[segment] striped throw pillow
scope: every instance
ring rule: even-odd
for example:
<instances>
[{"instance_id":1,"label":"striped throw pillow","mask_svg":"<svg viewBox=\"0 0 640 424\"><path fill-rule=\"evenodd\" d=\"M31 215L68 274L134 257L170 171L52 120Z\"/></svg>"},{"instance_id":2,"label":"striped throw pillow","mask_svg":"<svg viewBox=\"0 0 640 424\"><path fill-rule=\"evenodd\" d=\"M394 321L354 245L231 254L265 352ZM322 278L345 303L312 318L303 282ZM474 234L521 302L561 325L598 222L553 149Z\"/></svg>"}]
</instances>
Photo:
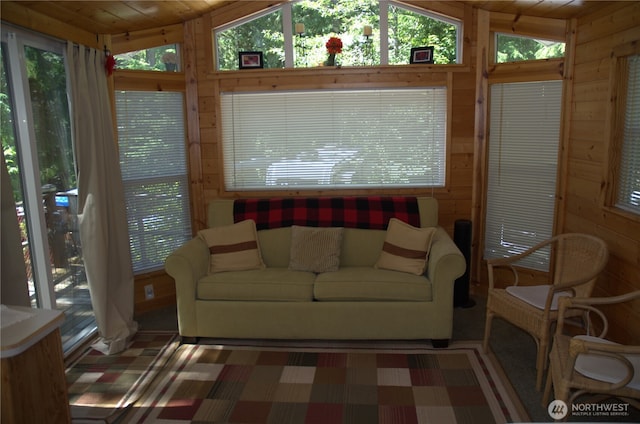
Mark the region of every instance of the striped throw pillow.
<instances>
[{"instance_id":1,"label":"striped throw pillow","mask_svg":"<svg viewBox=\"0 0 640 424\"><path fill-rule=\"evenodd\" d=\"M299 271L304 271L317 273L337 271L339 269L343 227L310 227L293 225L292 230L289 269Z\"/></svg>"},{"instance_id":2,"label":"striped throw pillow","mask_svg":"<svg viewBox=\"0 0 640 424\"><path fill-rule=\"evenodd\" d=\"M236 271L256 269L264 269L265 265L262 259L257 236L255 221L251 220L246 220L231 225L216 227L203 230L198 233L199 237L206 243L209 248L210 254L210 261L209 272L213 273L227 271Z\"/></svg>"},{"instance_id":3,"label":"striped throw pillow","mask_svg":"<svg viewBox=\"0 0 640 424\"><path fill-rule=\"evenodd\" d=\"M435 227L423 228L417 228L395 218L390 218L389 224L381 253L375 265L376 268L393 270L419 275L423 275L426 270L427 264L427 260L433 237L436 231Z\"/></svg>"}]
</instances>

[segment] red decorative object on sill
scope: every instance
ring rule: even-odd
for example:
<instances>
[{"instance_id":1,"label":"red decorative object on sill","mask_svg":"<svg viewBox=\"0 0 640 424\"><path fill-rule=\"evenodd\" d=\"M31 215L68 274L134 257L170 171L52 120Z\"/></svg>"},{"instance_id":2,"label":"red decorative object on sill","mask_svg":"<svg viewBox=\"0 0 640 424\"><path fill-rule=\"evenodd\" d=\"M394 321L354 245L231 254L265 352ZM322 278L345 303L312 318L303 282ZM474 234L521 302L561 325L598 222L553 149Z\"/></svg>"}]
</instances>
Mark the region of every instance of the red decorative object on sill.
<instances>
[{"instance_id":1,"label":"red decorative object on sill","mask_svg":"<svg viewBox=\"0 0 640 424\"><path fill-rule=\"evenodd\" d=\"M337 37L330 37L326 44L326 47L329 54L334 54L341 53L343 45L341 39Z\"/></svg>"},{"instance_id":2,"label":"red decorative object on sill","mask_svg":"<svg viewBox=\"0 0 640 424\"><path fill-rule=\"evenodd\" d=\"M335 66L335 58L336 54L341 53L343 45L341 39L337 37L330 37L326 44L327 51L329 55L327 60L325 63L326 66Z\"/></svg>"}]
</instances>

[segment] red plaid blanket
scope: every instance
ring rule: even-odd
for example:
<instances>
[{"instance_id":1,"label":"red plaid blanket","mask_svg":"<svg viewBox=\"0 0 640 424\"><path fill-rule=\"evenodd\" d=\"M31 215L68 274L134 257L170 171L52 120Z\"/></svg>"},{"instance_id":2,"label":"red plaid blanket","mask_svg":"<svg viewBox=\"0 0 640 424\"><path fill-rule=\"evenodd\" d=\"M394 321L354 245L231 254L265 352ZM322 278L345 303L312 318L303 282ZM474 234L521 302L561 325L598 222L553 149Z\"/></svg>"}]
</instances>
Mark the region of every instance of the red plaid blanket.
<instances>
[{"instance_id":1,"label":"red plaid blanket","mask_svg":"<svg viewBox=\"0 0 640 424\"><path fill-rule=\"evenodd\" d=\"M294 225L317 227L339 227L386 230L390 218L394 217L414 226L420 226L420 219L417 199L413 197L394 197L366 196L368 197L286 198L252 199L239 199L234 201L234 221L238 222L248 219L254 219L258 230L283 227Z\"/></svg>"}]
</instances>

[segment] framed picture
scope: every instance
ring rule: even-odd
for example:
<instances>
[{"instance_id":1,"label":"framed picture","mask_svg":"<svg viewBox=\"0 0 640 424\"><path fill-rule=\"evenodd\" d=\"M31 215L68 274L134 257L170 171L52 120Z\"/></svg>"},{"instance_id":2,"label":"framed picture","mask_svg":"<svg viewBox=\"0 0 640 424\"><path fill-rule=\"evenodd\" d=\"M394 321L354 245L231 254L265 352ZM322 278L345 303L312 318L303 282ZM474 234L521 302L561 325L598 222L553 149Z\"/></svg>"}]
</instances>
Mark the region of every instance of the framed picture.
<instances>
[{"instance_id":1,"label":"framed picture","mask_svg":"<svg viewBox=\"0 0 640 424\"><path fill-rule=\"evenodd\" d=\"M428 46L426 47L417 47L411 49L410 64L433 64L433 59L434 46Z\"/></svg>"},{"instance_id":2,"label":"framed picture","mask_svg":"<svg viewBox=\"0 0 640 424\"><path fill-rule=\"evenodd\" d=\"M263 68L263 52L239 52L239 69L252 69Z\"/></svg>"}]
</instances>

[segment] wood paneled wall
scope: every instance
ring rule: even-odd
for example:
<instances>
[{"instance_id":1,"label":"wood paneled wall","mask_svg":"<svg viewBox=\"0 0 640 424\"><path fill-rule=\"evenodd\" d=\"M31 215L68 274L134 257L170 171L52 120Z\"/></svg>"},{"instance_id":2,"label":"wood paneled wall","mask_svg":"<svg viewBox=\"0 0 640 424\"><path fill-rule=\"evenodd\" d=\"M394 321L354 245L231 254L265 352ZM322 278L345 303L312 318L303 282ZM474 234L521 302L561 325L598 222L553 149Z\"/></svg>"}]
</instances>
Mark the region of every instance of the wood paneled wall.
<instances>
[{"instance_id":1,"label":"wood paneled wall","mask_svg":"<svg viewBox=\"0 0 640 424\"><path fill-rule=\"evenodd\" d=\"M256 196L348 195L387 194L433 195L440 200L440 223L451 232L456 219L469 218L472 182L473 96L473 76L468 67L458 65L435 68L419 66L403 69L391 67L340 69L332 68L293 70L252 70L237 72L221 72L210 76L198 85L200 111L200 125L204 197L205 203L217 197ZM448 152L447 187L435 189L354 190L310 191L264 191L253 193L224 192L223 181L218 106L220 92L235 91L265 91L310 88L314 89L354 87L411 87L415 86L448 86L451 106L448 126L450 135ZM213 109L205 112L204 107Z\"/></svg>"},{"instance_id":2,"label":"wood paneled wall","mask_svg":"<svg viewBox=\"0 0 640 424\"><path fill-rule=\"evenodd\" d=\"M490 64L484 70L479 54L477 104L483 103L482 81L484 76L488 83L564 78L564 118L559 156L559 168L557 196L556 233L581 232L598 236L606 241L610 251L609 264L594 289L593 296L610 296L640 289L640 217L614 208L606 201L615 165L609 158L612 147L612 114L615 96L612 90L612 52L622 46L638 46L640 42L640 2L609 5L595 13L566 23L557 22L550 25L549 38L561 39L564 24L567 47L564 61L551 60L528 64L492 64L490 55L485 60ZM474 175L474 198L473 207L474 227L478 230L474 235L474 260L476 287L480 292L486 290L486 266L482 258L482 233L485 172L483 166L485 159L484 131L483 108L476 106L476 157L479 169ZM610 338L625 343L640 344L640 301L631 304L609 308L605 311L611 323ZM520 19L503 14L481 12L481 23L489 15L490 34L497 32L511 32L544 38L545 26L537 19ZM493 42L493 36L485 39L478 33L478 49ZM538 277L535 271L524 274L524 284Z\"/></svg>"},{"instance_id":3,"label":"wood paneled wall","mask_svg":"<svg viewBox=\"0 0 640 424\"><path fill-rule=\"evenodd\" d=\"M564 222L562 228L563 232L585 232L599 236L606 241L610 250L610 258L606 271L594 290L594 296L610 296L640 289L640 217L620 211L607 203L607 193L612 183L609 171L616 165L610 164L608 158L614 147L612 143L612 114L615 95L611 90L613 67L612 52L621 45L640 44L640 2L630 2L623 5L615 5L604 9L599 12L577 20L576 28L571 109L568 118L569 133L567 166L564 173L566 189L562 200L565 206ZM640 301L622 307L608 308L607 313L612 322L611 335L618 340L640 344Z\"/></svg>"},{"instance_id":4,"label":"wood paneled wall","mask_svg":"<svg viewBox=\"0 0 640 424\"><path fill-rule=\"evenodd\" d=\"M486 88L488 81L501 82L565 78L566 105L559 178L557 232L579 231L595 234L606 240L611 250L611 259L607 271L597 286L595 295L613 295L640 288L640 224L638 218L617 212L604 205L610 125L606 117L610 106L609 75L611 49L640 38L637 22L640 4L632 3L608 7L596 14L571 22L483 12L466 6L451 10L451 4L447 2L447 12L464 19L464 61L462 65L417 67L325 68L215 72L211 32L215 26L242 16L247 10L235 8L226 12L188 22L185 26L184 49L192 57L184 64L187 87L187 110L189 126L189 144L194 220L194 232L206 225L206 208L209 201L218 197L239 196L239 193L225 193L222 184L219 121L219 92L227 90L268 90L354 86L379 87L445 84L450 88L451 104L449 127L450 133L447 187L432 191L440 205L440 222L451 233L456 219L472 219L474 228L473 284L476 291L486 291L486 270L481 255L484 187ZM535 63L497 65L492 61L493 35L496 31L568 41L565 60L553 60ZM607 310L612 323L612 336L623 343L640 339L640 304ZM322 195L330 193L317 192L255 193L260 196L277 195ZM431 190L405 190L401 193L431 195ZM136 311L149 309L141 294ZM369 191L330 192L332 194L365 194ZM532 271L525 279L537 277Z\"/></svg>"},{"instance_id":5,"label":"wood paneled wall","mask_svg":"<svg viewBox=\"0 0 640 424\"><path fill-rule=\"evenodd\" d=\"M568 41L568 29L566 20L538 18L500 13L492 13L481 10L478 12L476 40L478 53L476 66L475 137L472 214L473 229L472 242L472 257L470 274L477 292L484 295L488 289L486 261L484 259L484 218L486 213L487 143L490 129L488 123L489 88L490 84L551 80L562 80L565 76L564 68L568 62L568 58L508 63L495 63L495 34L500 33L554 40L564 42ZM523 284L536 283L546 276L535 270L520 270L520 279ZM496 277L500 281L511 281L507 273L503 279L499 270ZM556 216L560 216L561 202L558 201Z\"/></svg>"},{"instance_id":6,"label":"wood paneled wall","mask_svg":"<svg viewBox=\"0 0 640 424\"><path fill-rule=\"evenodd\" d=\"M2 14L1 18L16 25L56 37L62 40L68 40L91 47L101 49L106 45L109 49L110 39L109 35L104 36L82 30L52 18L46 15L22 6L17 2L5 2L2 2Z\"/></svg>"},{"instance_id":7,"label":"wood paneled wall","mask_svg":"<svg viewBox=\"0 0 640 424\"><path fill-rule=\"evenodd\" d=\"M399 194L436 196L440 204L440 222L452 235L455 220L471 218L471 194L473 183L473 151L475 72L475 49L472 42L475 30L475 8L447 2L436 4L449 14L464 20L465 31L463 65L431 66L427 65L341 68L273 69L217 72L214 68L214 56L212 38L213 28L260 10L265 4L258 2L235 2L226 9L186 23L181 33L172 28L134 32L113 36L112 50L117 53L182 41L184 75L179 73L166 76L152 72L128 71L115 71L115 89L185 90L192 207L194 233L206 226L206 207L211 200L220 197L263 196ZM437 189L311 191L242 193L224 192L223 183L219 120L219 92L240 91L369 87L373 88L423 86L445 86L449 87L447 186ZM175 298L172 282L163 272L136 276L135 289L135 311L139 313L168 304ZM145 284L153 284L157 297L149 301L144 298ZM185 80L181 85L178 78Z\"/></svg>"},{"instance_id":8,"label":"wood paneled wall","mask_svg":"<svg viewBox=\"0 0 640 424\"><path fill-rule=\"evenodd\" d=\"M253 70L238 72L214 72L212 28L256 12L265 7L265 2L235 2L223 9L186 23L183 27L177 26L104 37L96 42L95 36L55 22L44 16L11 9L10 21L36 30L98 47L107 44L115 53L176 42L183 42L183 73L167 75L115 72L115 86L121 88L176 89L185 91L194 232L206 225L206 206L210 200L223 196L240 196L236 193L225 193L222 187L218 92L226 90L271 90L303 88L414 86L444 84L448 87L450 99L447 186L433 191L440 204L440 222L451 233L456 219L472 219L474 229L472 275L475 291L486 290L486 269L483 265L481 249L484 189L487 88L490 81L521 81L528 78L565 79L566 100L558 196L558 213L556 227L558 232L580 231L598 235L608 242L611 253L609 264L595 291L595 295L613 295L640 288L640 218L619 212L606 203L611 171L610 163L612 94L610 90L612 69L611 52L620 46L640 40L640 2L622 2L605 6L597 12L570 22L482 11L455 2L433 1L428 4L432 10L464 20L464 56L462 65L428 66L288 69L284 70ZM566 58L562 60L496 66L492 61L493 35L496 31L568 41ZM175 292L171 278L160 272L137 277L135 293L136 313L174 302ZM613 337L624 342L640 342L640 303L608 310ZM143 286L153 282L157 298L151 302L144 300ZM404 194L432 195L431 190L402 190ZM288 192L284 195L322 195L328 192ZM329 194L365 194L369 191L354 191ZM423 8L424 1L408 1Z\"/></svg>"},{"instance_id":9,"label":"wood paneled wall","mask_svg":"<svg viewBox=\"0 0 640 424\"><path fill-rule=\"evenodd\" d=\"M471 192L472 188L475 72L475 49L472 42L475 29L474 9L468 6L446 2L436 2L431 6L443 8L445 12L464 21L463 65L431 66L427 65L329 68L323 67L300 69L271 69L216 72L213 68L212 44L210 34L212 29L249 12L248 7L237 4L228 10L201 18L194 25L203 36L194 37L195 46L198 87L198 117L200 124L200 140L203 204L196 222L198 229L205 225L204 212L209 201L217 197L256 196L348 195L383 194L432 195L439 199L441 224L451 233L456 219L471 219ZM253 91L302 89L412 87L410 86L448 86L451 105L448 116L449 129L447 183L445 188L435 189L375 190L305 191L242 193L229 193L224 191L223 183L219 120L219 93L226 91Z\"/></svg>"}]
</instances>

